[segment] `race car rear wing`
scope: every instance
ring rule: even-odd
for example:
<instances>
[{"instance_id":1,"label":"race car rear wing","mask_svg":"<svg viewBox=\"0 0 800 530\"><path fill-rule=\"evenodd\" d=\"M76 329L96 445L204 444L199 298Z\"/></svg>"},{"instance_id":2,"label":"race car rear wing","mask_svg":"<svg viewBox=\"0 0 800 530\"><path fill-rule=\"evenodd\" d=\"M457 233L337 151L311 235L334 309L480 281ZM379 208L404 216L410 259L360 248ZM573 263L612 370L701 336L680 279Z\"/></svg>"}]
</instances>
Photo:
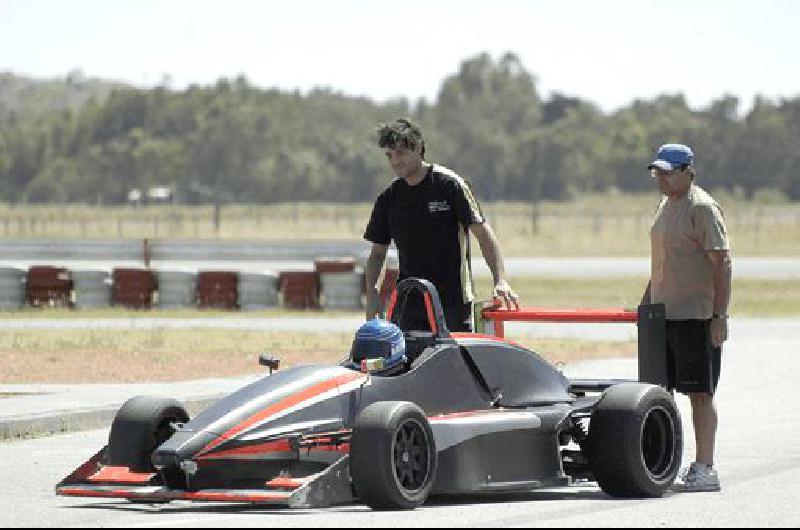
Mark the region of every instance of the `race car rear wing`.
<instances>
[{"instance_id":1,"label":"race car rear wing","mask_svg":"<svg viewBox=\"0 0 800 530\"><path fill-rule=\"evenodd\" d=\"M638 357L639 381L663 386L669 388L665 323L665 308L664 304L642 305L635 311L618 308L596 309L534 308L522 308L518 310L503 309L499 304L495 303L487 307L483 308L476 319L476 332L505 338L505 322L598 323L619 323L638 324Z\"/></svg>"}]
</instances>

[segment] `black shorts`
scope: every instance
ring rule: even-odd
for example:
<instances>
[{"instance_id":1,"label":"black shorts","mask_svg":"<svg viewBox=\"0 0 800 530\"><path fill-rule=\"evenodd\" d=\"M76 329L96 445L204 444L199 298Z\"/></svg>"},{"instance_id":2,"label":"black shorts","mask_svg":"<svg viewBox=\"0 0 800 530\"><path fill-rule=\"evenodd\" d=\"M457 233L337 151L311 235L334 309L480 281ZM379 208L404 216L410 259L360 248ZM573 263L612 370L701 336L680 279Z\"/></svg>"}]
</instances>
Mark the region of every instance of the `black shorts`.
<instances>
[{"instance_id":1,"label":"black shorts","mask_svg":"<svg viewBox=\"0 0 800 530\"><path fill-rule=\"evenodd\" d=\"M710 320L686 320L684 321L667 321L666 326L669 388L674 388L679 392L684 394L693 393L702 393L714 395L720 378L722 348L715 348L711 341Z\"/></svg>"}]
</instances>

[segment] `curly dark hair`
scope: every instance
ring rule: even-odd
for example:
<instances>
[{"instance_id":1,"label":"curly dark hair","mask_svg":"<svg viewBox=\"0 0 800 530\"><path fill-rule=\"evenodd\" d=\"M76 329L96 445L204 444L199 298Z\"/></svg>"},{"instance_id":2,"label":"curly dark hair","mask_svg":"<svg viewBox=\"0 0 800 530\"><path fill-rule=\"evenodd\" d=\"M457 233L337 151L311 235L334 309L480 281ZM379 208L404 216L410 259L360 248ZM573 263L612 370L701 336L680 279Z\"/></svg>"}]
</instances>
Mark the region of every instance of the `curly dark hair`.
<instances>
[{"instance_id":1,"label":"curly dark hair","mask_svg":"<svg viewBox=\"0 0 800 530\"><path fill-rule=\"evenodd\" d=\"M378 138L378 146L382 148L396 149L401 147L412 150L416 148L420 144L422 147L422 156L424 159L425 153L425 142L420 128L409 120L402 117L391 124L382 124L377 128Z\"/></svg>"}]
</instances>

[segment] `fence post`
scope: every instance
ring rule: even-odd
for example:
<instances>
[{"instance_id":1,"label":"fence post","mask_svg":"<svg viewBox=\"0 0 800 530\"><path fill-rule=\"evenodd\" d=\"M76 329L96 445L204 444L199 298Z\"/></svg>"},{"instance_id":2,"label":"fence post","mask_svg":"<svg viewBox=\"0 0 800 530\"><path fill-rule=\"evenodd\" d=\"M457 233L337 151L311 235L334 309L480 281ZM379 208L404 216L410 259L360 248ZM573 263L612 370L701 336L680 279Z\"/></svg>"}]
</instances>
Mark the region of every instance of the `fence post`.
<instances>
[{"instance_id":1,"label":"fence post","mask_svg":"<svg viewBox=\"0 0 800 530\"><path fill-rule=\"evenodd\" d=\"M145 269L150 269L151 251L149 241L146 237L143 241L143 257L144 265Z\"/></svg>"}]
</instances>

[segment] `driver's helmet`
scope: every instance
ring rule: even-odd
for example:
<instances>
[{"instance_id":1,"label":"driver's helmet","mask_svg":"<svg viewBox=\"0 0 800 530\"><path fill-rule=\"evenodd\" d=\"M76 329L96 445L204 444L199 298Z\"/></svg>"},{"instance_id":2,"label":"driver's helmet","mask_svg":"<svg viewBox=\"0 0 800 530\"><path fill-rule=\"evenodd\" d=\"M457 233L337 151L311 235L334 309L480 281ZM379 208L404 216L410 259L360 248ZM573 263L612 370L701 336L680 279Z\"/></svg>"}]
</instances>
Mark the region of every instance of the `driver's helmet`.
<instances>
[{"instance_id":1,"label":"driver's helmet","mask_svg":"<svg viewBox=\"0 0 800 530\"><path fill-rule=\"evenodd\" d=\"M351 350L351 360L356 365L360 365L361 361L368 359L384 359L384 370L391 370L405 363L407 359L405 353L405 340L402 330L396 325L388 321L376 318L364 323L356 333Z\"/></svg>"}]
</instances>

